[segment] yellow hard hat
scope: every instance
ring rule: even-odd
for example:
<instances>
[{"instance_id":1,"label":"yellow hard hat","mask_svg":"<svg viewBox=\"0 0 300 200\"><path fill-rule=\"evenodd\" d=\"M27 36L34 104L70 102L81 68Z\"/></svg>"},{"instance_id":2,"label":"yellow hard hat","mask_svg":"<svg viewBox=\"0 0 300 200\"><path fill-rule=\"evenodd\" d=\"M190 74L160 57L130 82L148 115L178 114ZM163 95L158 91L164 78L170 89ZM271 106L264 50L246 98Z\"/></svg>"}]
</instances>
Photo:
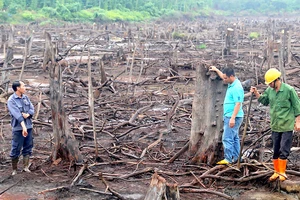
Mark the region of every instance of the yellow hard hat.
<instances>
[{"instance_id":1,"label":"yellow hard hat","mask_svg":"<svg viewBox=\"0 0 300 200\"><path fill-rule=\"evenodd\" d=\"M265 74L265 84L269 84L271 83L281 76L281 72L274 68L270 68Z\"/></svg>"}]
</instances>

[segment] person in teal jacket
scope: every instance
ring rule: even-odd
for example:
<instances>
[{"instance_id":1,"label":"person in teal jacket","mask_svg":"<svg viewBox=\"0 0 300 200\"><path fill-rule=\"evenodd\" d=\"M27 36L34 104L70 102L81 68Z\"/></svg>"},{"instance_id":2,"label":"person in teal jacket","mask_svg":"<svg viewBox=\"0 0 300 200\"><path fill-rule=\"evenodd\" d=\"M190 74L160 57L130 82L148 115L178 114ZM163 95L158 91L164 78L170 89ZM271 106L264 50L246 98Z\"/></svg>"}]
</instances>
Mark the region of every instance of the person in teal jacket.
<instances>
[{"instance_id":1,"label":"person in teal jacket","mask_svg":"<svg viewBox=\"0 0 300 200\"><path fill-rule=\"evenodd\" d=\"M271 68L266 72L265 77L265 82L269 87L260 95L255 87L251 87L250 91L253 92L258 99L259 102L266 106L270 104L270 112L271 124L273 147L273 156L274 174L268 180L273 181L278 178L282 181L286 180L287 177L285 173L286 169L287 161L288 156L289 156L292 143L293 130L300 131L300 101L295 89L291 86L280 81L281 72L274 68Z\"/></svg>"}]
</instances>

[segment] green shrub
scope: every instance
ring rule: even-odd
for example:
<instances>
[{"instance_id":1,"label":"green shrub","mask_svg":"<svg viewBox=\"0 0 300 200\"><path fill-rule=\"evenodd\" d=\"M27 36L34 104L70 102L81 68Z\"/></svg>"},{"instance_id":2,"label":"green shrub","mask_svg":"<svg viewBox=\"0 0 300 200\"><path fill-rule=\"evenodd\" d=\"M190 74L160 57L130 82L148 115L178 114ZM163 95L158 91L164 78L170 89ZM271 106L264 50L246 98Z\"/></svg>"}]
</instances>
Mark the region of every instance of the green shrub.
<instances>
[{"instance_id":1,"label":"green shrub","mask_svg":"<svg viewBox=\"0 0 300 200\"><path fill-rule=\"evenodd\" d=\"M252 39L256 39L260 36L259 33L255 32L251 32L249 35L249 38Z\"/></svg>"},{"instance_id":2,"label":"green shrub","mask_svg":"<svg viewBox=\"0 0 300 200\"><path fill-rule=\"evenodd\" d=\"M206 49L207 48L206 44L199 44L201 45L197 45L196 48L197 49Z\"/></svg>"},{"instance_id":3,"label":"green shrub","mask_svg":"<svg viewBox=\"0 0 300 200\"><path fill-rule=\"evenodd\" d=\"M181 18L182 16L181 12L173 10L165 9L162 11L162 19L165 20L177 20Z\"/></svg>"},{"instance_id":4,"label":"green shrub","mask_svg":"<svg viewBox=\"0 0 300 200\"><path fill-rule=\"evenodd\" d=\"M147 3L139 9L147 12L152 16L155 17L161 16L159 15L161 14L158 8L156 7L155 7L154 3L150 2Z\"/></svg>"},{"instance_id":5,"label":"green shrub","mask_svg":"<svg viewBox=\"0 0 300 200\"><path fill-rule=\"evenodd\" d=\"M94 19L95 17L95 15L93 11L92 13L90 9L86 10L82 10L78 12L77 12L73 15L81 20L86 21L90 21Z\"/></svg>"},{"instance_id":6,"label":"green shrub","mask_svg":"<svg viewBox=\"0 0 300 200\"><path fill-rule=\"evenodd\" d=\"M57 20L49 19L44 21L43 21L39 23L39 26L46 26L53 25L58 26L60 24Z\"/></svg>"},{"instance_id":7,"label":"green shrub","mask_svg":"<svg viewBox=\"0 0 300 200\"><path fill-rule=\"evenodd\" d=\"M68 10L73 13L73 12L77 12L81 10L81 4L77 2L75 3L69 3L65 5Z\"/></svg>"},{"instance_id":8,"label":"green shrub","mask_svg":"<svg viewBox=\"0 0 300 200\"><path fill-rule=\"evenodd\" d=\"M2 22L6 22L9 18L9 16L7 12L0 12L0 21Z\"/></svg>"},{"instance_id":9,"label":"green shrub","mask_svg":"<svg viewBox=\"0 0 300 200\"><path fill-rule=\"evenodd\" d=\"M94 21L97 22L108 22L109 20L105 14L103 13L96 13L98 12L94 13Z\"/></svg>"},{"instance_id":10,"label":"green shrub","mask_svg":"<svg viewBox=\"0 0 300 200\"><path fill-rule=\"evenodd\" d=\"M21 13L21 17L25 20L28 21L33 21L34 19L33 13L30 11L25 11Z\"/></svg>"},{"instance_id":11,"label":"green shrub","mask_svg":"<svg viewBox=\"0 0 300 200\"><path fill-rule=\"evenodd\" d=\"M58 15L57 11L56 10L56 9L49 7L43 7L41 10L42 13L46 16L52 18L56 18Z\"/></svg>"},{"instance_id":12,"label":"green shrub","mask_svg":"<svg viewBox=\"0 0 300 200\"><path fill-rule=\"evenodd\" d=\"M8 11L10 14L15 14L20 10L22 10L22 6L17 4L11 4L10 6L9 4Z\"/></svg>"},{"instance_id":13,"label":"green shrub","mask_svg":"<svg viewBox=\"0 0 300 200\"><path fill-rule=\"evenodd\" d=\"M106 15L108 19L115 21L122 21L124 20L124 16L123 16L121 11L116 9L115 10L111 10L107 11Z\"/></svg>"},{"instance_id":14,"label":"green shrub","mask_svg":"<svg viewBox=\"0 0 300 200\"><path fill-rule=\"evenodd\" d=\"M68 21L72 20L72 16L70 11L68 10L66 6L59 4L58 4L56 8L56 10L59 16L58 17L63 20Z\"/></svg>"},{"instance_id":15,"label":"green shrub","mask_svg":"<svg viewBox=\"0 0 300 200\"><path fill-rule=\"evenodd\" d=\"M176 39L184 39L185 35L184 33L180 33L175 31L175 32L172 33L173 38Z\"/></svg>"}]
</instances>

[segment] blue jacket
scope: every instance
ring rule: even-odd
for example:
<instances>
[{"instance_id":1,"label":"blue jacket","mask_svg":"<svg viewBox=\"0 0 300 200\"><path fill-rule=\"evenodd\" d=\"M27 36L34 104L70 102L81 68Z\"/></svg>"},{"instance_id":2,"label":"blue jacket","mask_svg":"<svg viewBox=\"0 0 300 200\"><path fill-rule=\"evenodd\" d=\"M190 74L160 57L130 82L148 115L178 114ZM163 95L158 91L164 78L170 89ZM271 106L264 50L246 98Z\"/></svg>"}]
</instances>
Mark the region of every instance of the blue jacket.
<instances>
[{"instance_id":1,"label":"blue jacket","mask_svg":"<svg viewBox=\"0 0 300 200\"><path fill-rule=\"evenodd\" d=\"M9 98L7 103L8 109L12 118L11 123L12 129L13 131L17 131L22 130L21 122L24 121L25 124L27 128L28 129L32 128L32 122L31 117L33 116L34 112L34 108L28 97L29 96L27 96L23 94L22 97L20 97L14 93ZM31 114L29 115L31 116L26 119L23 118L22 114L23 113L21 112Z\"/></svg>"}]
</instances>

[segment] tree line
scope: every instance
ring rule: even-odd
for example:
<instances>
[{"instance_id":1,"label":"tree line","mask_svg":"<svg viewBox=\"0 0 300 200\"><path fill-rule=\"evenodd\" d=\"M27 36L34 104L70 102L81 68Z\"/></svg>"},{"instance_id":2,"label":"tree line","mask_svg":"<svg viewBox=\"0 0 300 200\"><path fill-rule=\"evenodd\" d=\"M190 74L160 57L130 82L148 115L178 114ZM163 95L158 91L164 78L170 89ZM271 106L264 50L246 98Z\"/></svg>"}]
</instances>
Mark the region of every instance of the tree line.
<instances>
[{"instance_id":1,"label":"tree line","mask_svg":"<svg viewBox=\"0 0 300 200\"><path fill-rule=\"evenodd\" d=\"M269 13L292 12L296 12L300 10L300 5L297 0L271 0L267 1L263 0L182 0L0 0L0 20L3 21L19 20L32 21L39 19L58 19L68 21L101 21L110 20L115 21L119 20L138 21L144 20L150 18L164 16L175 16L184 13L193 16L202 16L214 14L226 15L230 15L238 13L260 13L264 14Z\"/></svg>"}]
</instances>

